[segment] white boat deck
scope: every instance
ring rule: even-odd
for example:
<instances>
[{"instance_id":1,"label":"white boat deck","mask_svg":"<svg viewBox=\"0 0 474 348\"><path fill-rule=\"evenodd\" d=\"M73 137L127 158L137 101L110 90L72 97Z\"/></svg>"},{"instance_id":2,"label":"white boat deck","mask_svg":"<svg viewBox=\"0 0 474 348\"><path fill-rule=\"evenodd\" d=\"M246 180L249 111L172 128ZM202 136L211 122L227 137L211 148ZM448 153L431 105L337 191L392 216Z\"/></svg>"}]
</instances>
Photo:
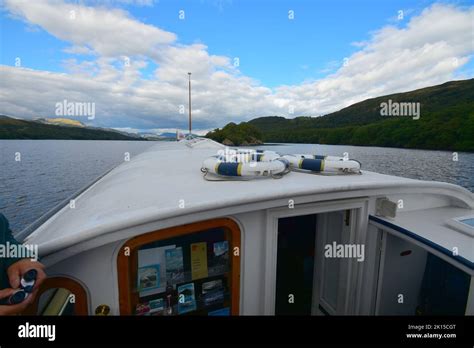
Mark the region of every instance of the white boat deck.
<instances>
[{"instance_id":1,"label":"white boat deck","mask_svg":"<svg viewBox=\"0 0 474 348\"><path fill-rule=\"evenodd\" d=\"M421 181L363 171L363 175L327 176L292 172L280 179L267 178L247 181L205 181L200 170L204 159L215 154L219 148L218 144L211 142L204 142L190 148L183 142L159 143L148 150L117 167L81 194L75 201L75 208L65 207L58 212L29 236L24 242L39 244L40 251L47 254L105 234L162 219L257 202L263 202L280 198L290 199L312 194L347 192L355 197L401 191L410 192L443 192L456 198L472 208L474 204L473 194L458 186L445 183Z\"/></svg>"}]
</instances>

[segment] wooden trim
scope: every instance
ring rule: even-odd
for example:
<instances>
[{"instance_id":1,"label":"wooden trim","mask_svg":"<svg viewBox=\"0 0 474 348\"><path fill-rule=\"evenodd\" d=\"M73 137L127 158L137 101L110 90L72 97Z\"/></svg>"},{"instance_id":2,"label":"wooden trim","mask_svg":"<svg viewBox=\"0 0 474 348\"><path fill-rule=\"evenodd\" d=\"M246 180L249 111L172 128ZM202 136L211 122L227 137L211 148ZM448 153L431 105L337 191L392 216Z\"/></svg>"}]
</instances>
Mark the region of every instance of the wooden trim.
<instances>
[{"instance_id":1,"label":"wooden trim","mask_svg":"<svg viewBox=\"0 0 474 348\"><path fill-rule=\"evenodd\" d=\"M81 284L75 280L65 277L51 277L46 279L41 285L39 289L38 293L34 301L22 314L29 315L37 315L39 298L46 291L50 289L57 288L63 288L68 290L75 295L75 304L74 309L75 315L88 315L87 294L85 290Z\"/></svg>"},{"instance_id":2,"label":"wooden trim","mask_svg":"<svg viewBox=\"0 0 474 348\"><path fill-rule=\"evenodd\" d=\"M220 218L165 229L151 232L131 238L121 248L118 255L117 264L118 277L119 299L119 309L121 315L131 315L137 303L138 298L132 294L132 289L136 280L136 272L138 261L137 251L140 246L153 242L177 237L189 234L202 232L214 228L224 228L228 237L230 246L229 250L231 263L231 315L239 315L240 309L240 268L241 242L241 232L239 227L236 222L228 218ZM234 250L239 251L234 254Z\"/></svg>"}]
</instances>

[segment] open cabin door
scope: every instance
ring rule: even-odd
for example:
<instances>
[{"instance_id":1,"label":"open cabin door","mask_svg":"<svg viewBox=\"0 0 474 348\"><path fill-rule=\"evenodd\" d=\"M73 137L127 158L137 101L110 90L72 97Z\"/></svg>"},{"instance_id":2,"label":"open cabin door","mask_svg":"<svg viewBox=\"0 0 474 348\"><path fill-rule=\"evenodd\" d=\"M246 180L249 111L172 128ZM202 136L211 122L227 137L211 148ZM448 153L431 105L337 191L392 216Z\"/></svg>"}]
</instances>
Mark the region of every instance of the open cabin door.
<instances>
[{"instance_id":1,"label":"open cabin door","mask_svg":"<svg viewBox=\"0 0 474 348\"><path fill-rule=\"evenodd\" d=\"M349 283L350 261L349 255L341 255L337 250L352 242L353 230L355 217L354 210L345 210L322 214L318 215L317 232L315 251L316 259L314 274L312 313L314 315L342 315L347 314Z\"/></svg>"},{"instance_id":2,"label":"open cabin door","mask_svg":"<svg viewBox=\"0 0 474 348\"><path fill-rule=\"evenodd\" d=\"M265 303L266 313L273 315L343 315L354 314L357 309L357 295L362 262L365 258L363 246L364 235L359 234L366 226L366 199L355 199L333 202L323 202L304 206L294 210L278 209L269 212L267 219L267 234L268 238L267 251L266 299ZM339 253L341 246L345 252Z\"/></svg>"}]
</instances>

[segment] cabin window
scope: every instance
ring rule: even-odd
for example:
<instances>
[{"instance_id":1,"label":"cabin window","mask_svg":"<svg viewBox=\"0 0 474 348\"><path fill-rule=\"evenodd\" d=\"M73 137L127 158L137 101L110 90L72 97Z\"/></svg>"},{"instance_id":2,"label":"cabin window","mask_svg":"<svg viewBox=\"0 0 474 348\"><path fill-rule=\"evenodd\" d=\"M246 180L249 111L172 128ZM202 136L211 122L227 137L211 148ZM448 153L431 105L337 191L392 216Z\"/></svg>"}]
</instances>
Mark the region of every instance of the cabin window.
<instances>
[{"instance_id":1,"label":"cabin window","mask_svg":"<svg viewBox=\"0 0 474 348\"><path fill-rule=\"evenodd\" d=\"M239 311L240 245L240 229L231 219L219 219L152 232L132 239L123 246L118 259L118 265L120 290L120 314L145 315L203 315L207 316L230 315L237 315Z\"/></svg>"},{"instance_id":2,"label":"cabin window","mask_svg":"<svg viewBox=\"0 0 474 348\"><path fill-rule=\"evenodd\" d=\"M80 283L72 279L63 277L51 277L46 279L40 288L38 294L33 303L29 306L25 312L28 315L55 316L63 316L84 315L88 315L87 295L85 290Z\"/></svg>"}]
</instances>

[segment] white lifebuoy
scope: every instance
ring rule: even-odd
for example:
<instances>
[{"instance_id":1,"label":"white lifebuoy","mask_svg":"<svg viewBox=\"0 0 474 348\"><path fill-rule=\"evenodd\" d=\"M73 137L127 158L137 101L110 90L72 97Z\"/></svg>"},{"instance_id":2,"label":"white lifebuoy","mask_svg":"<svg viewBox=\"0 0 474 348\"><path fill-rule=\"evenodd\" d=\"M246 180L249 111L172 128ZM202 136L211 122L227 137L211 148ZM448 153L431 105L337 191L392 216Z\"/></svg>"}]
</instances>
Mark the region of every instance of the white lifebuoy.
<instances>
[{"instance_id":1,"label":"white lifebuoy","mask_svg":"<svg viewBox=\"0 0 474 348\"><path fill-rule=\"evenodd\" d=\"M282 157L288 160L292 169L303 170L314 172L330 172L334 173L339 172L360 173L360 162L353 160L343 160L345 159L332 160L317 158L311 158L312 155L286 155Z\"/></svg>"},{"instance_id":2,"label":"white lifebuoy","mask_svg":"<svg viewBox=\"0 0 474 348\"><path fill-rule=\"evenodd\" d=\"M328 161L341 161L348 160L343 157L336 156L322 155L303 154L294 154L294 156L309 159L320 159Z\"/></svg>"},{"instance_id":3,"label":"white lifebuoy","mask_svg":"<svg viewBox=\"0 0 474 348\"><path fill-rule=\"evenodd\" d=\"M279 157L272 160L258 161L255 160L251 161L223 161L220 155L207 158L203 163L202 171L205 172L221 176L234 177L246 177L269 176L274 176L287 173L289 170L289 163L284 159Z\"/></svg>"},{"instance_id":4,"label":"white lifebuoy","mask_svg":"<svg viewBox=\"0 0 474 348\"><path fill-rule=\"evenodd\" d=\"M298 170L317 173L360 173L361 164L357 161L335 156L324 156L305 154L286 155L282 156L276 152L272 151L262 151L250 149L227 149L219 152L217 155L207 158L203 163L201 171L223 177L252 177L267 176L280 177L292 170Z\"/></svg>"}]
</instances>

